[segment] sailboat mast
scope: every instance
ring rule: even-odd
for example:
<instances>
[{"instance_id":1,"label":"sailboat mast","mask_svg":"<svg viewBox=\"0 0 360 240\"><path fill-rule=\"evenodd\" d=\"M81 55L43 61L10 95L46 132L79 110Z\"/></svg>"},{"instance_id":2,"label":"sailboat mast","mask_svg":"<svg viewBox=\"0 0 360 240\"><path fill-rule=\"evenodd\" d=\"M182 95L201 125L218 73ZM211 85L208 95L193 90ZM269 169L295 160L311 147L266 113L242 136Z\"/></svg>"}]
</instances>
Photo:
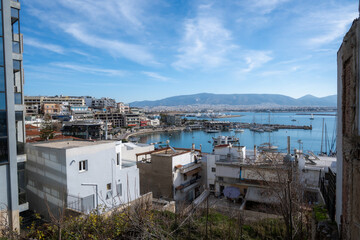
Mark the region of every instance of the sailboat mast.
<instances>
[{"instance_id":1,"label":"sailboat mast","mask_svg":"<svg viewBox=\"0 0 360 240\"><path fill-rule=\"evenodd\" d=\"M323 151L323 144L324 130L324 119L323 117L322 131L321 146L321 150L320 152L322 155Z\"/></svg>"}]
</instances>

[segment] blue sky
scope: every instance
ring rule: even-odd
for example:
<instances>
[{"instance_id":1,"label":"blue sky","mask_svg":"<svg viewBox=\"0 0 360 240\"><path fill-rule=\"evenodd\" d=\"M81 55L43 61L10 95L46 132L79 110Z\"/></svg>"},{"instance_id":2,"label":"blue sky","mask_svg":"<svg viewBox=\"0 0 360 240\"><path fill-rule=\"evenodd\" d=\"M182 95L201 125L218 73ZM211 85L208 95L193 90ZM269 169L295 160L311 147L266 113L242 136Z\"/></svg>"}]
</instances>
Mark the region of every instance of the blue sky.
<instances>
[{"instance_id":1,"label":"blue sky","mask_svg":"<svg viewBox=\"0 0 360 240\"><path fill-rule=\"evenodd\" d=\"M25 95L88 95L98 97L112 97L119 101L130 102L138 100L155 100L171 96L204 92L215 93L274 93L297 97L310 94L320 97L335 94L337 78L336 54L345 34L358 14L358 2L354 0L219 0L215 1L181 0L58 0L46 1L46 5L43 0L23 0L22 4L21 19L21 31L24 35Z\"/></svg>"}]
</instances>

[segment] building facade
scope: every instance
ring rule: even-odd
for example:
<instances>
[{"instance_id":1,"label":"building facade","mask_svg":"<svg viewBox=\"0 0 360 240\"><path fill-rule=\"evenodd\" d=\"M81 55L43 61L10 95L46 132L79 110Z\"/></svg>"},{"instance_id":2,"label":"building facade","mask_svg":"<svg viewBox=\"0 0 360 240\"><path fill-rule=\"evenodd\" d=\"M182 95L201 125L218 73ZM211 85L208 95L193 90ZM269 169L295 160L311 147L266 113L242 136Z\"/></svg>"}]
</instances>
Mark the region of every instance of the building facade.
<instances>
[{"instance_id":1,"label":"building facade","mask_svg":"<svg viewBox=\"0 0 360 240\"><path fill-rule=\"evenodd\" d=\"M345 36L337 55L338 102L337 131L337 158L336 191L336 219L342 239L358 239L360 235L360 204L359 200L360 192L360 112L359 108L360 94L359 79L360 69L359 52L360 48L359 44L360 40L360 23L358 18L353 23L351 28Z\"/></svg>"},{"instance_id":2,"label":"building facade","mask_svg":"<svg viewBox=\"0 0 360 240\"><path fill-rule=\"evenodd\" d=\"M47 217L49 209L55 216L62 207L84 213L88 213L96 209L100 211L107 211L134 200L140 196L139 179L139 171L136 166L126 167L122 165L121 146L121 141L61 141L57 142L47 142L32 144L28 144L27 150L28 156L28 162L26 169L28 180L27 189L30 208Z\"/></svg>"},{"instance_id":3,"label":"building facade","mask_svg":"<svg viewBox=\"0 0 360 240\"><path fill-rule=\"evenodd\" d=\"M140 173L140 189L142 194L152 191L154 197L169 200L174 200L178 203L185 202L191 202L201 194L201 157L200 150L190 149L185 149L168 147L168 148L137 154L137 163Z\"/></svg>"},{"instance_id":4,"label":"building facade","mask_svg":"<svg viewBox=\"0 0 360 240\"><path fill-rule=\"evenodd\" d=\"M0 227L5 225L9 226L13 229L19 230L19 212L27 209L27 205L26 198L24 194L24 165L26 160L26 156L24 150L25 135L24 118L23 91L24 78L22 58L23 48L23 42L19 23L20 2L11 0L3 0L1 2L1 14L0 19L2 26L0 33L1 50L0 53L0 141Z\"/></svg>"}]
</instances>

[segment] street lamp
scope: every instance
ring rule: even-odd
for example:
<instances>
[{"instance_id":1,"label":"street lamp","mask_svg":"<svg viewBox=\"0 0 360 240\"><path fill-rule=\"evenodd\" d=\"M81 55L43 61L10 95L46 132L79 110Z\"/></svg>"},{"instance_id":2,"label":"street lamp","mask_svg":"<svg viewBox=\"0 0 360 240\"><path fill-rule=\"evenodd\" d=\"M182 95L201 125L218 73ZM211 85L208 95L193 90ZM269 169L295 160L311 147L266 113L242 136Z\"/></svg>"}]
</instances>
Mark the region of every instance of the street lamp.
<instances>
[{"instance_id":1,"label":"street lamp","mask_svg":"<svg viewBox=\"0 0 360 240\"><path fill-rule=\"evenodd\" d=\"M98 215L99 215L98 202L98 184L92 183L83 183L80 185L85 186L95 186L96 188L96 210Z\"/></svg>"}]
</instances>

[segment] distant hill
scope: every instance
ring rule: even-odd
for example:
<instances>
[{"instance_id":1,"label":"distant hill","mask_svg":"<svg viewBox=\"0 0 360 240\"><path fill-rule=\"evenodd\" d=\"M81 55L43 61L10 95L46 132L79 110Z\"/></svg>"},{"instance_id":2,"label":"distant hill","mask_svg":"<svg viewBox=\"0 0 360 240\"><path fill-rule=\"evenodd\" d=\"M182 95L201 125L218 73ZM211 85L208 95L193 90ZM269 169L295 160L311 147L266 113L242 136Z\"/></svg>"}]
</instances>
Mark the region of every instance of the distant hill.
<instances>
[{"instance_id":1,"label":"distant hill","mask_svg":"<svg viewBox=\"0 0 360 240\"><path fill-rule=\"evenodd\" d=\"M312 107L318 106L321 107L337 107L337 99L336 95L327 96L327 97L320 98L310 95L306 95L300 98L296 99L288 96L277 94L222 94L200 93L201 94L186 95L176 96L154 101L138 101L130 103L130 106L137 107L146 107L169 106L199 105L223 105L244 106L267 105L289 106Z\"/></svg>"}]
</instances>

